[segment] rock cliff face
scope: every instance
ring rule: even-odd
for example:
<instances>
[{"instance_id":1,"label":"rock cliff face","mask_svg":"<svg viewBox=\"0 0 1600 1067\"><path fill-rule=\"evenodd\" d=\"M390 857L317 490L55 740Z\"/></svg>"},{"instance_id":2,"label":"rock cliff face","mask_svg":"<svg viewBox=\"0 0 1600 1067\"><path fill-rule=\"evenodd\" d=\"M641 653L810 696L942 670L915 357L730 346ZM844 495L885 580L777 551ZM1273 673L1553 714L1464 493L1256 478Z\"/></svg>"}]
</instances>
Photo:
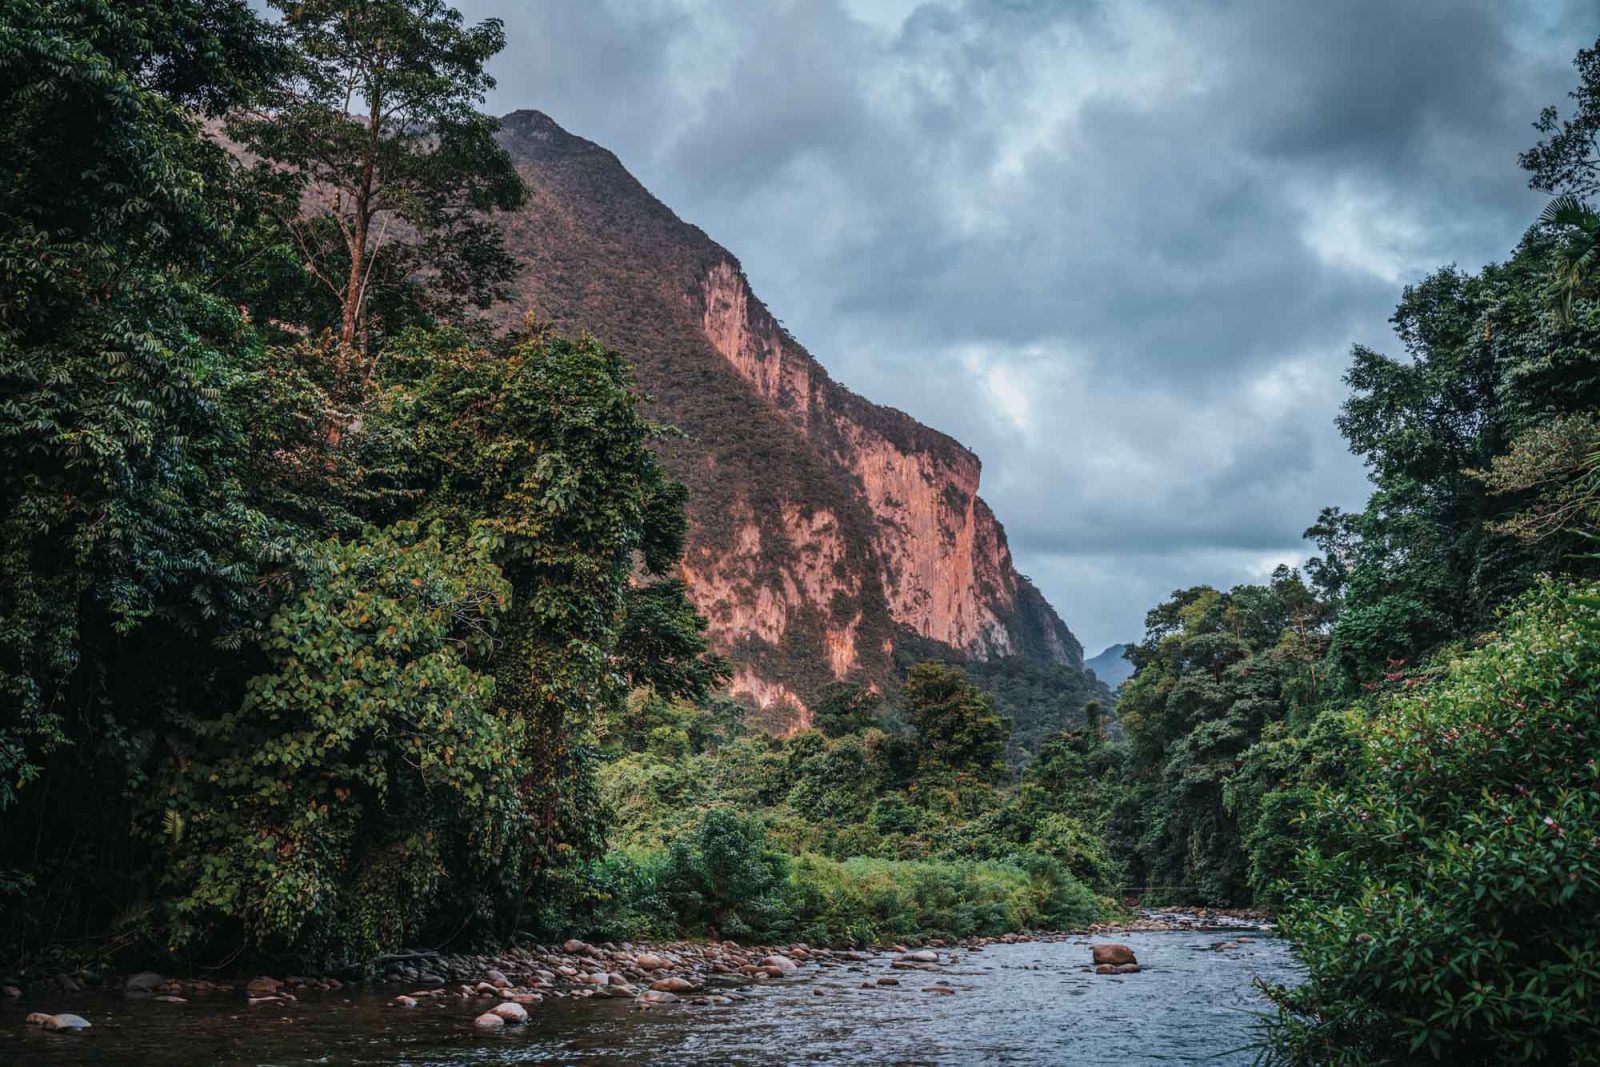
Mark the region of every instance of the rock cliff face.
<instances>
[{"instance_id":1,"label":"rock cliff face","mask_svg":"<svg viewBox=\"0 0 1600 1067\"><path fill-rule=\"evenodd\" d=\"M897 640L915 635L978 661L1010 657L1082 670L1082 648L1055 612L1013 565L1002 527L978 494L980 462L968 449L900 412L870 403L837 384L754 296L734 257L652 197L607 150L567 133L540 112L519 111L503 119L502 138L531 188L529 205L505 222L510 246L526 263L517 298L498 313L507 322L531 313L566 330L587 329L631 357L654 418L683 432L661 444L670 469L690 486L690 538L683 574L719 648L737 664L732 690L766 712L774 729L805 725L809 698L828 680L887 681Z\"/></svg>"}]
</instances>

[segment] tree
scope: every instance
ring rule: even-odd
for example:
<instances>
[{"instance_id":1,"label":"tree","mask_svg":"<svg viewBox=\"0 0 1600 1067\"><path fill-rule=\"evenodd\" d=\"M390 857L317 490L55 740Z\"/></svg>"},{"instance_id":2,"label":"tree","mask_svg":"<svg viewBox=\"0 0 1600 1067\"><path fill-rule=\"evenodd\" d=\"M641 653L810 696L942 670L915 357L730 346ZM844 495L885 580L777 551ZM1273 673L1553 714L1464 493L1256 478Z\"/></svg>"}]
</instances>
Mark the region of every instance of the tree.
<instances>
[{"instance_id":1,"label":"tree","mask_svg":"<svg viewBox=\"0 0 1600 1067\"><path fill-rule=\"evenodd\" d=\"M230 123L229 132L259 159L260 170L279 179L281 221L297 240L306 268L330 296L341 353L363 379L371 377L370 328L375 318L388 333L420 318L488 306L505 295L516 266L485 213L519 207L526 193L509 157L494 141L495 123L473 109L494 84L483 65L505 45L502 24L493 18L470 27L442 0L271 0L302 59L292 77L266 108Z\"/></svg>"},{"instance_id":2,"label":"tree","mask_svg":"<svg viewBox=\"0 0 1600 1067\"><path fill-rule=\"evenodd\" d=\"M604 845L604 811L593 801L587 740L592 727L620 715L630 689L647 685L663 696L696 699L721 682L727 670L721 658L708 655L702 624L673 573L682 544L683 492L667 475L651 445L657 431L644 415L623 355L588 337L574 340L544 335L499 349L480 347L458 332L413 330L389 343L379 391L368 408L361 433L405 448L383 460L421 521L440 521L462 538L479 533L494 538L494 559L511 587L511 607L500 623L493 664L496 706L527 727L518 765L522 792L530 811L526 878L575 858L596 857Z\"/></svg>"},{"instance_id":3,"label":"tree","mask_svg":"<svg viewBox=\"0 0 1600 1067\"><path fill-rule=\"evenodd\" d=\"M241 398L262 355L260 334L240 309L232 278L256 244L244 205L253 193L226 154L203 134L202 120L258 101L286 61L267 28L241 0L16 0L0 6L0 339L0 893L29 885L30 918L94 928L145 882L145 856L127 846L127 822L103 817L152 774L172 723L215 704L255 662L246 647L270 600L258 579L293 549L292 531L254 506L245 475L248 437ZM4 936L19 939L31 928L7 911Z\"/></svg>"},{"instance_id":4,"label":"tree","mask_svg":"<svg viewBox=\"0 0 1600 1067\"><path fill-rule=\"evenodd\" d=\"M1317 699L1316 668L1326 649L1327 608L1293 570L1276 572L1270 585L1240 585L1224 593L1204 586L1181 591L1148 614L1146 639L1128 653L1139 669L1123 691L1118 709L1127 737L1132 792L1118 801L1127 809L1112 821L1138 827L1129 858L1132 877L1161 897L1232 904L1249 902L1253 891L1240 824L1254 822L1255 811L1242 811L1228 800L1243 758L1275 725L1289 721L1298 706Z\"/></svg>"},{"instance_id":5,"label":"tree","mask_svg":"<svg viewBox=\"0 0 1600 1067\"><path fill-rule=\"evenodd\" d=\"M813 702L812 711L812 726L831 738L837 738L849 734L862 732L876 723L883 702L881 694L865 686L855 683L834 682L826 685Z\"/></svg>"},{"instance_id":6,"label":"tree","mask_svg":"<svg viewBox=\"0 0 1600 1067\"><path fill-rule=\"evenodd\" d=\"M1600 215L1575 195L1563 194L1550 202L1540 216L1539 225L1564 233L1565 239L1557 255L1551 282L1554 306L1561 323L1567 324L1571 321L1574 298L1600 261Z\"/></svg>"},{"instance_id":7,"label":"tree","mask_svg":"<svg viewBox=\"0 0 1600 1067\"><path fill-rule=\"evenodd\" d=\"M1562 120L1559 110L1551 105L1542 111L1534 127L1547 137L1519 156L1519 162L1530 175L1529 183L1532 188L1548 192L1567 192L1583 199L1600 190L1600 124L1600 41L1596 46L1579 51L1573 62L1580 75L1580 85L1568 94L1575 104L1571 117Z\"/></svg>"},{"instance_id":8,"label":"tree","mask_svg":"<svg viewBox=\"0 0 1600 1067\"><path fill-rule=\"evenodd\" d=\"M1526 493L1488 492L1482 474L1511 452L1518 439L1559 418L1592 412L1600 402L1600 378L1593 355L1600 347L1600 322L1593 314L1595 283L1586 279L1573 295L1574 312L1566 323L1550 313L1546 284L1563 252L1559 240L1542 226L1532 229L1509 260L1472 275L1447 267L1406 290L1392 321L1407 352L1394 358L1358 346L1347 379L1353 390L1338 422L1353 451L1365 457L1376 488L1363 511L1337 526L1342 608L1334 633L1334 664L1347 688L1373 682L1438 646L1492 624L1497 608L1530 586L1538 572L1577 565L1576 538L1567 533L1532 541L1505 536L1506 523L1531 503Z\"/></svg>"},{"instance_id":9,"label":"tree","mask_svg":"<svg viewBox=\"0 0 1600 1067\"><path fill-rule=\"evenodd\" d=\"M1008 723L994 712L991 699L972 685L958 666L931 661L912 666L901 692L909 723L915 728L920 748L919 764L924 769L970 775L981 781L997 781L1004 773L1005 744L1010 732Z\"/></svg>"},{"instance_id":10,"label":"tree","mask_svg":"<svg viewBox=\"0 0 1600 1067\"><path fill-rule=\"evenodd\" d=\"M662 861L657 881L661 892L683 929L715 938L761 936L768 933L783 911L781 892L788 868L787 859L769 846L765 829L758 819L721 807L708 810L690 831L673 842Z\"/></svg>"}]
</instances>

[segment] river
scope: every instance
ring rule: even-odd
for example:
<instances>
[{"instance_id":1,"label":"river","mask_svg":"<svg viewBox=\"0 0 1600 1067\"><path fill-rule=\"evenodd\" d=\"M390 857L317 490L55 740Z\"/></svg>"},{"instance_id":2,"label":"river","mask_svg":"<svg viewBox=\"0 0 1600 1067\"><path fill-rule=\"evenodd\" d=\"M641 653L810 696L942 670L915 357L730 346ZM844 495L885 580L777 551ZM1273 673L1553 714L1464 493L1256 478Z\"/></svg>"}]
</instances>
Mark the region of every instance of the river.
<instances>
[{"instance_id":1,"label":"river","mask_svg":"<svg viewBox=\"0 0 1600 1067\"><path fill-rule=\"evenodd\" d=\"M297 1005L250 1009L225 996L168 1004L90 993L0 1006L0 1063L169 1067L405 1064L411 1067L472 1067L515 1064L900 1064L1251 1063L1255 1021L1268 1008L1251 979L1293 983L1301 973L1285 942L1258 934L1238 948L1217 951L1211 946L1237 936L1237 931L1130 932L1113 938L1134 948L1143 969L1137 975L1101 976L1086 971L1089 939L991 945L936 974L890 969L890 955L826 968L806 965L795 978L737 986L749 999L721 1005L670 1004L639 1011L629 1000L559 1001L536 1007L531 1024L483 1035L470 1022L481 1009L449 997L407 1010L388 1005L394 989L306 996ZM28 1010L72 1011L90 1018L93 1028L79 1033L49 1033L22 1024ZM956 988L952 996L922 991L937 982ZM889 975L900 985L861 987Z\"/></svg>"}]
</instances>

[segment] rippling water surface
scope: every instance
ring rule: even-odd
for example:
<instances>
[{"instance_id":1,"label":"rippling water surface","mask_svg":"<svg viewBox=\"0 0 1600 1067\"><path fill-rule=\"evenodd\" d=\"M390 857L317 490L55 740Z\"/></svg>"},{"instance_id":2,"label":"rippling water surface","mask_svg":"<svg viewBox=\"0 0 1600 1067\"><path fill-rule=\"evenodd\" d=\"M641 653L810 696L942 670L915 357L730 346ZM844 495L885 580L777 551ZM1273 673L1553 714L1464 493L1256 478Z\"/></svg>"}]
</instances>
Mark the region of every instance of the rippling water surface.
<instances>
[{"instance_id":1,"label":"rippling water surface","mask_svg":"<svg viewBox=\"0 0 1600 1067\"><path fill-rule=\"evenodd\" d=\"M750 999L725 1005L675 1004L640 1012L627 1000L561 1001L539 1006L531 1024L491 1034L475 1033L470 1021L484 1006L447 998L409 1010L387 1006L394 992L308 996L295 1006L251 1009L225 997L172 1005L89 994L45 1000L43 994L0 1008L0 1064L113 1064L131 1067L200 1067L204 1065L401 1064L429 1067L557 1063L593 1064L902 1064L1251 1063L1255 1018L1267 1008L1251 979L1293 983L1300 973L1285 943L1267 936L1221 953L1210 947L1236 932L1152 932L1116 936L1135 950L1144 971L1130 976L1098 976L1086 971L1090 940L992 946L962 958L939 975L889 969L890 956L827 968L805 966L796 978L739 987ZM21 1022L29 1010L75 1011L93 1021L93 1029L77 1034L44 1033ZM900 986L860 988L883 974L899 978ZM958 989L954 996L922 992L937 981Z\"/></svg>"}]
</instances>

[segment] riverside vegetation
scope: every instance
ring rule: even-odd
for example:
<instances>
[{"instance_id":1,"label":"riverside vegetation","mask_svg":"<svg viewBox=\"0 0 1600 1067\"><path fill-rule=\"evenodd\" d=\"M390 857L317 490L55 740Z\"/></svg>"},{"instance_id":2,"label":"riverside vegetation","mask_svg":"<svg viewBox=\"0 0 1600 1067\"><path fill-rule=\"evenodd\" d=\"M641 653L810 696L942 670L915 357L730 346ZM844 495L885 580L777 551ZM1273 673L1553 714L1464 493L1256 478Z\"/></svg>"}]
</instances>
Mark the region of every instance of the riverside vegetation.
<instances>
[{"instance_id":1,"label":"riverside vegetation","mask_svg":"<svg viewBox=\"0 0 1600 1067\"><path fill-rule=\"evenodd\" d=\"M905 662L892 692L839 683L813 695L813 728L780 740L750 729L675 573L684 540L684 490L664 474L624 355L538 324L496 335L470 313L497 300L516 270L492 223L524 193L479 104L503 36L497 22L468 25L441 0L306 0L268 23L234 0L13 0L0 17L0 608L0 939L16 966L47 974L80 962L364 967L418 944L464 951L535 938L697 938L840 944L1082 926L1117 915L1116 891L1137 886L1149 899L1277 909L1310 972L1304 985L1277 989L1266 1054L1283 1063L1596 1063L1600 970L1600 593L1593 547L1600 521L1600 218L1584 201L1600 189L1600 49L1581 52L1570 114L1548 111L1522 164L1555 199L1507 261L1471 275L1449 267L1406 289L1394 320L1405 359L1356 348L1340 427L1375 481L1363 512L1326 511L1309 531L1320 555L1262 585L1182 590L1152 611L1116 708L1090 704L1081 730L1014 739L981 666Z\"/></svg>"}]
</instances>

